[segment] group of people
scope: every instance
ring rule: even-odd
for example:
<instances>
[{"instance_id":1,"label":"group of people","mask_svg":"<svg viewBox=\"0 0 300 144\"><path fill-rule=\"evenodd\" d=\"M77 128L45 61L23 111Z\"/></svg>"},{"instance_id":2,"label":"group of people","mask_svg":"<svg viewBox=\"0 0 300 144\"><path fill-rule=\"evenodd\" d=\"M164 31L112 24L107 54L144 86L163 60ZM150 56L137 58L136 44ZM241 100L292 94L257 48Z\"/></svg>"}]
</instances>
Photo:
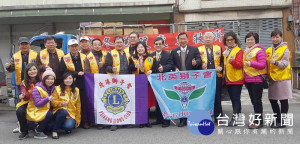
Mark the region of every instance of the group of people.
<instances>
[{"instance_id":1,"label":"group of people","mask_svg":"<svg viewBox=\"0 0 300 144\"><path fill-rule=\"evenodd\" d=\"M214 108L214 119L217 124L223 114L221 102L222 85L226 85L232 102L233 114L228 126L235 126L240 119L241 111L241 91L244 84L247 88L253 105L256 118L254 123L249 125L249 129L257 129L263 127L263 122L262 115L263 111L262 102L263 82L266 77L270 78L269 93L269 97L272 108L277 117L271 126L273 128L282 128L281 124L281 113L288 113L288 99L292 97L290 57L290 52L286 43L282 41L282 32L276 29L271 34L271 39L274 45L266 50L259 43L259 37L257 33L250 32L245 36L246 47L243 51L239 46L239 40L234 32L225 33L223 42L226 47L225 51L219 46L213 44L214 35L211 31L204 34L204 45L197 48L193 46L188 45L188 36L185 32L179 33L177 39L180 46L174 49L170 52L163 50L164 39L157 37L154 41L154 45L155 51L150 54L147 50L147 45L139 40L139 34L136 32L132 32L128 35L130 47L124 48L124 39L120 35L114 38L114 49L109 52L102 51L102 41L96 38L92 40L86 36L82 36L79 41L72 39L68 41L68 48L70 53L66 54L61 50L56 48L57 44L53 36L47 36L44 40L45 49L38 53L30 49L28 38L24 37L19 38L19 45L20 51L14 54L11 62L7 62L5 66L8 71L15 71L16 82L18 87L17 95L20 102L17 105L17 116L20 126L21 133L18 139L25 139L28 135L28 128L32 126L35 132L33 137L43 139L48 137L44 132L48 130L52 131L52 138L58 139L58 129L64 129L68 134L75 128L81 125L83 128L87 129L92 125L87 121L87 117L84 87L84 80L83 76L86 72L91 73L114 74L142 74L161 73L173 71L182 71L208 69L216 69L217 74L215 99ZM163 119L159 106L155 107L156 122L139 125L141 127L162 124L162 127L168 127L171 121ZM187 118L181 118L178 127L184 127L187 123ZM115 125L111 125L110 130L115 131L119 127ZM105 125L94 125L99 129L103 129ZM281 104L281 110L279 106L278 100Z\"/></svg>"}]
</instances>

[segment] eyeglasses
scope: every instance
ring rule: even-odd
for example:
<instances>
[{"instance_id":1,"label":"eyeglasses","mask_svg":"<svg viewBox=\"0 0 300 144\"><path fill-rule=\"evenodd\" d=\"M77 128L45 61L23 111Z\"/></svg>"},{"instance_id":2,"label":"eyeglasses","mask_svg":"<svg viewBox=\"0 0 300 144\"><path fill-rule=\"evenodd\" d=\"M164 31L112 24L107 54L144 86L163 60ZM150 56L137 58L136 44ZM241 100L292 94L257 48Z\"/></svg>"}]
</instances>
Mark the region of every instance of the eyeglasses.
<instances>
[{"instance_id":1,"label":"eyeglasses","mask_svg":"<svg viewBox=\"0 0 300 144\"><path fill-rule=\"evenodd\" d=\"M226 42L231 42L235 39L227 39Z\"/></svg>"},{"instance_id":2,"label":"eyeglasses","mask_svg":"<svg viewBox=\"0 0 300 144\"><path fill-rule=\"evenodd\" d=\"M129 37L129 39L136 39L138 37Z\"/></svg>"}]
</instances>

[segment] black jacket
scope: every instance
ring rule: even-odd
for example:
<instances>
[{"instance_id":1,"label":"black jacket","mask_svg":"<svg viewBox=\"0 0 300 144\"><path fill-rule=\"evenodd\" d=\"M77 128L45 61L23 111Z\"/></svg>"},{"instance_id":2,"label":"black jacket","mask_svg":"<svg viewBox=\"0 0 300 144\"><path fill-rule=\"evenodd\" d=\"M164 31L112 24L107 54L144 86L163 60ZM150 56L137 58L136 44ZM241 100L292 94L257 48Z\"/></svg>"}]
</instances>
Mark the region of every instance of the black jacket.
<instances>
[{"instance_id":1,"label":"black jacket","mask_svg":"<svg viewBox=\"0 0 300 144\"><path fill-rule=\"evenodd\" d=\"M200 56L199 51L197 47L187 45L187 49L186 51L187 53L185 62L186 70L200 70L202 67L202 62ZM181 48L179 46L171 51L171 58L174 64L173 70L176 70L177 67L180 71L181 69L181 58L179 54L181 52ZM195 58L197 65L195 66L192 65L192 60Z\"/></svg>"},{"instance_id":2,"label":"black jacket","mask_svg":"<svg viewBox=\"0 0 300 144\"><path fill-rule=\"evenodd\" d=\"M80 71L84 72L83 69L82 65L85 65L81 63L81 59L80 55L77 56L79 57L75 60L73 56L71 54L71 57L75 67L75 71L70 71L68 70L64 61L63 56L60 62L60 72L62 76L65 73L69 72L74 76L72 77L76 78L75 82L74 82L77 87L81 90L85 89L84 88L84 80L83 76L79 76L78 74ZM63 80L62 81L63 83Z\"/></svg>"},{"instance_id":3,"label":"black jacket","mask_svg":"<svg viewBox=\"0 0 300 144\"><path fill-rule=\"evenodd\" d=\"M151 71L152 69L152 73L160 73L158 69L159 68L159 64L161 64L163 68L163 72L170 72L173 68L173 61L171 60L170 53L166 51L162 50L161 53L159 60L158 62L156 59L156 52L151 53L150 56L152 56L154 61L153 60L153 65Z\"/></svg>"}]
</instances>

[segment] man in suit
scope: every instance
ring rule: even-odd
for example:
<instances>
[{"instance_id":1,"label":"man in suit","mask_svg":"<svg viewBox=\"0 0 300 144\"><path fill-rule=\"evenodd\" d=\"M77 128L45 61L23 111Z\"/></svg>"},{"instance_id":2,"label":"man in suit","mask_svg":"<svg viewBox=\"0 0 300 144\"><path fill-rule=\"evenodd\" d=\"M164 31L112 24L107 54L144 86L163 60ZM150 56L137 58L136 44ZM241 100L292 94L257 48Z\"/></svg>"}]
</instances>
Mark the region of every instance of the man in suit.
<instances>
[{"instance_id":1,"label":"man in suit","mask_svg":"<svg viewBox=\"0 0 300 144\"><path fill-rule=\"evenodd\" d=\"M198 49L196 47L190 46L188 44L188 35L184 32L183 32L178 35L177 39L180 46L176 48L171 51L171 57L173 64L174 62L173 69L176 71L196 70L200 70L202 66L202 63ZM178 126L178 127L182 127L186 125L187 123L187 119L185 118L180 118L180 122Z\"/></svg>"},{"instance_id":2,"label":"man in suit","mask_svg":"<svg viewBox=\"0 0 300 144\"><path fill-rule=\"evenodd\" d=\"M153 73L160 73L169 72L171 71L173 67L171 58L169 53L168 52L163 50L164 42L164 41L161 37L157 37L154 41L154 46L156 51L150 54L153 58L152 74ZM163 119L161 111L158 105L157 104L155 111L156 118L156 122L152 123L152 125L155 125L162 124L162 128L167 127L170 125L170 120L165 120Z\"/></svg>"}]
</instances>

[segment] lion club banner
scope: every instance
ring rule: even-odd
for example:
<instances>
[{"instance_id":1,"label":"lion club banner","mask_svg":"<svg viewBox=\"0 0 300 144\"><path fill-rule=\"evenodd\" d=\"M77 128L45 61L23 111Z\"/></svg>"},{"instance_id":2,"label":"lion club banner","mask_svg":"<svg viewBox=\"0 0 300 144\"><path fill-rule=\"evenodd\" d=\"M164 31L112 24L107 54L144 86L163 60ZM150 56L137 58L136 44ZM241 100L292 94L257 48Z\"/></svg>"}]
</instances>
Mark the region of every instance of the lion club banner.
<instances>
[{"instance_id":1,"label":"lion club banner","mask_svg":"<svg viewBox=\"0 0 300 144\"><path fill-rule=\"evenodd\" d=\"M198 47L203 45L204 43L203 37L206 32L212 32L214 35L214 40L213 44L221 46L224 49L224 45L222 41L224 36L224 28L215 28L217 29L212 29L193 31L188 31L186 32L188 36L189 41L188 42L189 45ZM149 52L154 51L154 42L155 38L160 37L164 39L165 40L164 49L164 50L169 51L179 46L179 44L177 41L177 37L179 33L167 33L163 34L147 34L149 35L140 34L139 39L141 41L145 42ZM102 46L103 46L102 50L109 51L113 49L114 49L114 39L115 35L86 35L92 38L99 38L102 42ZM125 47L129 47L129 39L128 35L122 35L124 42Z\"/></svg>"},{"instance_id":2,"label":"lion club banner","mask_svg":"<svg viewBox=\"0 0 300 144\"><path fill-rule=\"evenodd\" d=\"M216 70L194 70L192 71L186 71L163 73L155 74L151 74L151 78L150 76L149 79L160 108L164 119L172 119L185 118L190 115L191 112L197 110L203 110L208 111L212 116L214 109L214 103L216 84Z\"/></svg>"},{"instance_id":3,"label":"lion club banner","mask_svg":"<svg viewBox=\"0 0 300 144\"><path fill-rule=\"evenodd\" d=\"M84 77L85 79L85 89L86 97L87 115L88 121L93 122L97 124L116 125L131 124L143 124L148 122L148 99L147 95L148 91L148 84L146 75L119 75L97 74L85 73Z\"/></svg>"}]
</instances>

